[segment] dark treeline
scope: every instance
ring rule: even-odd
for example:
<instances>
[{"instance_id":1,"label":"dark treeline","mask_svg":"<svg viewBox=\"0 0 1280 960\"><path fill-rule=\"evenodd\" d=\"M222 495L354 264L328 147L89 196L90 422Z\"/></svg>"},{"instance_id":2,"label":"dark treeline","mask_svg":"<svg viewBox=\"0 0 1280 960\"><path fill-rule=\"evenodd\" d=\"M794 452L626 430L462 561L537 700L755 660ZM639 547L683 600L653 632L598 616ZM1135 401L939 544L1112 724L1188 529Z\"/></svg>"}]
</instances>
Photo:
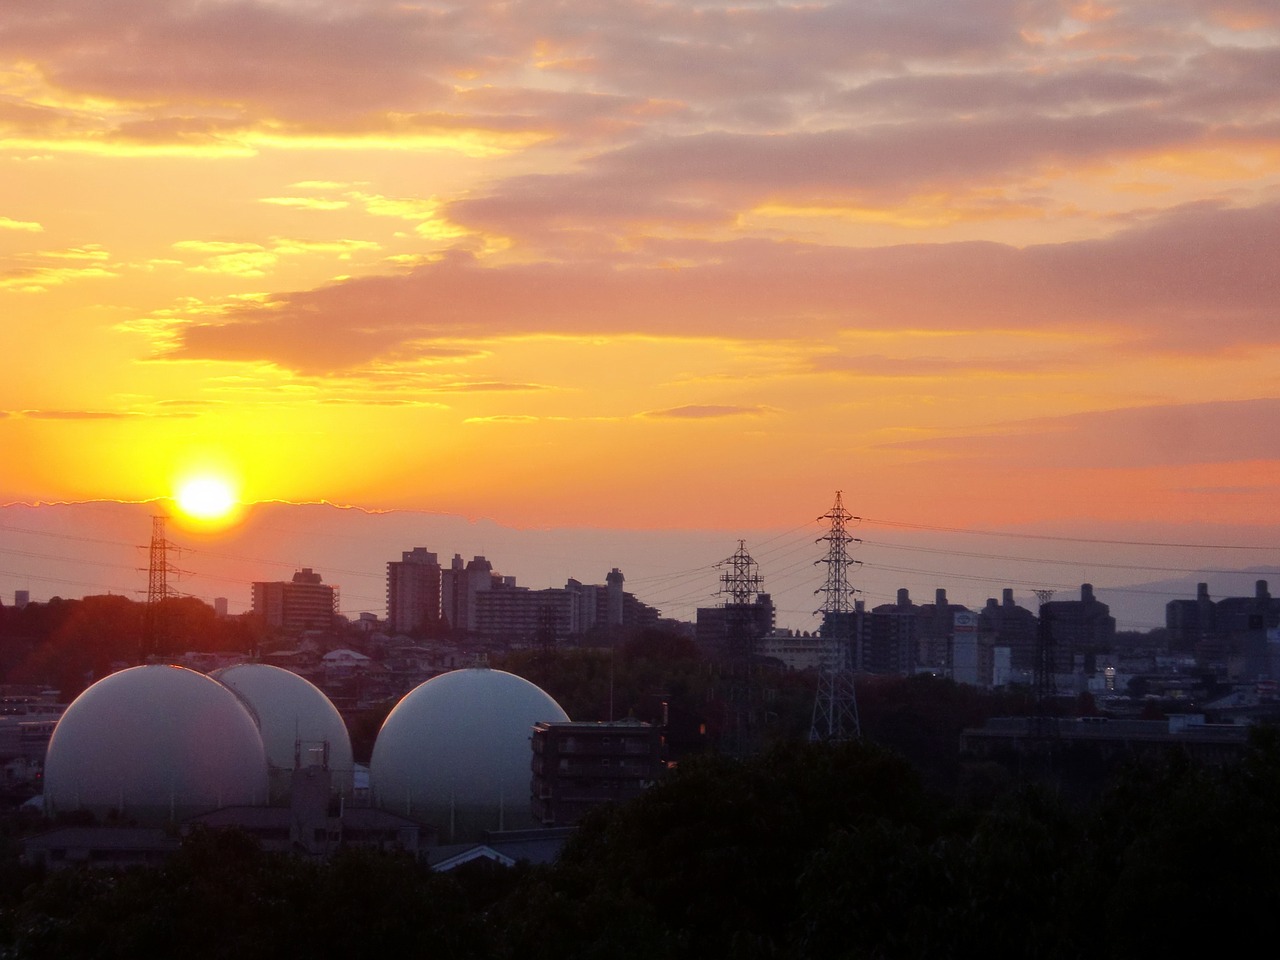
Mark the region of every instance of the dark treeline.
<instances>
[{"instance_id":1,"label":"dark treeline","mask_svg":"<svg viewBox=\"0 0 1280 960\"><path fill-rule=\"evenodd\" d=\"M147 637L146 604L118 595L104 595L73 599L54 598L47 603L32 603L20 608L0 605L0 682L15 684L40 684L60 691L63 701L69 701L91 684L123 666L137 663ZM187 651L247 652L255 646L254 624L247 618L219 618L212 607L195 598L177 597L164 600L159 614L166 654Z\"/></svg>"},{"instance_id":2,"label":"dark treeline","mask_svg":"<svg viewBox=\"0 0 1280 960\"><path fill-rule=\"evenodd\" d=\"M493 661L493 665L525 677L551 694L573 719L590 720L629 717L661 724L665 712L667 745L672 759L719 749L726 730L728 706L724 699L727 665L706 660L691 640L659 629L639 632L613 649L570 649L551 652L519 651ZM1026 715L1034 706L1026 689L985 690L930 675L908 677L859 676L856 687L861 726L864 736L899 753L916 767L929 787L950 791L963 786L965 775L959 756L960 733L995 716ZM816 677L812 671L791 671L765 664L752 667L757 706L752 716L758 741L764 745L806 740L813 716Z\"/></svg>"},{"instance_id":3,"label":"dark treeline","mask_svg":"<svg viewBox=\"0 0 1280 960\"><path fill-rule=\"evenodd\" d=\"M491 665L523 676L549 692L576 721L631 717L664 725L670 758L719 750L730 722L725 683L734 668L705 658L691 639L666 629L631 630L598 647L563 647L549 651L523 649L490 656ZM25 608L0 605L0 683L40 686L58 691L67 703L92 683L137 661L147 642L146 605L124 596L108 595L28 604ZM895 749L919 767L931 787L954 788L962 772L958 760L958 736L963 727L982 724L989 716L1027 713L1030 701L1018 691L983 691L929 676L911 677L859 677L858 686L863 730L871 739ZM759 744L806 739L811 721L816 679L811 671L791 671L765 661L751 667L755 692L754 731ZM192 651L247 654L265 643L262 626L249 616L218 618L211 607L194 598L172 598L163 602L164 653ZM366 703L346 713L357 761L368 762L379 727L399 697ZM334 636L331 644L363 646L359 638ZM387 651L365 643L362 649L376 659Z\"/></svg>"},{"instance_id":4,"label":"dark treeline","mask_svg":"<svg viewBox=\"0 0 1280 960\"><path fill-rule=\"evenodd\" d=\"M1121 771L1099 797L1071 805L1045 786L1019 785L980 805L926 788L908 762L873 744L779 746L745 762L709 755L688 759L673 775L634 802L590 816L553 866L506 869L476 863L442 876L403 856L346 851L325 865L263 853L241 833L195 833L165 866L115 874L73 870L43 875L9 861L0 875L0 955L17 958L180 956L190 958L413 956L547 960L567 958L935 958L977 954L995 958L1170 957L1268 942L1280 904L1280 745L1273 731L1262 730L1244 760L1220 770L1193 766L1181 758Z\"/></svg>"}]
</instances>

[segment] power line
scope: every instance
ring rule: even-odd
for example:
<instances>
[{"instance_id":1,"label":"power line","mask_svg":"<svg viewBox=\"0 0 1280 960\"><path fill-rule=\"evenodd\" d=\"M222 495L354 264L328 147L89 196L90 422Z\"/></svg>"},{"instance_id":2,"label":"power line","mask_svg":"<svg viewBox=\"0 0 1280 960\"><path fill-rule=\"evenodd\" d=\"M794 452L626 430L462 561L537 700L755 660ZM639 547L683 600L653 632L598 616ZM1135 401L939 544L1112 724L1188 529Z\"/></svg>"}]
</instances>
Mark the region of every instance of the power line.
<instances>
[{"instance_id":1,"label":"power line","mask_svg":"<svg viewBox=\"0 0 1280 960\"><path fill-rule=\"evenodd\" d=\"M890 527L938 532L1060 542L1105 545L1192 549L1237 550L1267 550L1272 548L1265 546L1249 546L1237 544L1215 544L1125 540L1073 537L1043 534L1036 534L940 526L865 517L854 517L862 522Z\"/></svg>"},{"instance_id":2,"label":"power line","mask_svg":"<svg viewBox=\"0 0 1280 960\"><path fill-rule=\"evenodd\" d=\"M868 540L864 543L879 552L895 550L935 555L940 558L971 559L1009 563L1185 575L1195 573L1220 576L1239 575L1247 571L1182 567L1097 560L1075 560ZM936 525L880 518L851 516L849 521L901 530L1112 547L1139 547L1161 549L1257 551L1272 549L1265 546L1076 537ZM779 532L757 544L756 555L773 591L790 592L811 577L812 565L809 558L811 521ZM711 601L715 591L716 564L708 563L666 573L631 579L629 586L642 587L651 605L678 609ZM877 563L868 562L867 572L1008 585L1035 588L1047 583L1030 577L982 576L966 571L951 572ZM46 537L62 541L137 550L137 543L0 523L0 532ZM137 569L134 565L0 546L0 554L42 561L73 563L123 571ZM298 563L183 546L183 553L205 559L283 568L298 568ZM23 572L3 575L95 589L122 590L121 584L107 585L67 578L49 577ZM325 566L326 572L337 577L382 581L384 572ZM1178 598L1186 593L1127 587L1099 587L1099 591ZM386 599L343 591L344 607L359 604L375 608ZM249 585L256 580L194 573L194 577L214 583ZM864 541L854 539L851 544L863 545ZM1053 586L1066 589L1064 584L1055 582Z\"/></svg>"},{"instance_id":3,"label":"power line","mask_svg":"<svg viewBox=\"0 0 1280 960\"><path fill-rule=\"evenodd\" d=\"M898 550L959 557L998 560L1020 563L1055 564L1056 565L1111 569L1185 574L1189 572L1186 567L1168 567L1153 565L1112 563L1093 560L1064 559L1040 557L1015 556L951 550L915 545L898 544L873 540L864 540L863 543L883 549ZM1208 574L1230 575L1240 573L1240 570L1197 568L1196 572Z\"/></svg>"}]
</instances>

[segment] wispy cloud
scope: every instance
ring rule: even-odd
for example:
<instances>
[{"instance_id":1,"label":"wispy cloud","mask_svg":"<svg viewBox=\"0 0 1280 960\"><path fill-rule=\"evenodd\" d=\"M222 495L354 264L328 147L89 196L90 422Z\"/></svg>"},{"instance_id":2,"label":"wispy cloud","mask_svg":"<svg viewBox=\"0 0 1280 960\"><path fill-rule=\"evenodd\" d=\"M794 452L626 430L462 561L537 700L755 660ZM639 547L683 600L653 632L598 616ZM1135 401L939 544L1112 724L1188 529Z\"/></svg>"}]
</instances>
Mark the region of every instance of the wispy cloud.
<instances>
[{"instance_id":1,"label":"wispy cloud","mask_svg":"<svg viewBox=\"0 0 1280 960\"><path fill-rule=\"evenodd\" d=\"M0 289L30 294L39 294L53 288L80 281L117 278L120 273L119 265L112 263L109 253L98 245L87 244L82 246L37 251L8 258L0 257Z\"/></svg>"},{"instance_id":2,"label":"wispy cloud","mask_svg":"<svg viewBox=\"0 0 1280 960\"><path fill-rule=\"evenodd\" d=\"M489 415L491 416L473 417L468 417L464 422L470 424L505 423L534 423L539 421L544 418L531 415Z\"/></svg>"},{"instance_id":3,"label":"wispy cloud","mask_svg":"<svg viewBox=\"0 0 1280 960\"><path fill-rule=\"evenodd\" d=\"M446 405L434 402L403 398L336 397L324 397L319 402L323 405L392 407L447 409Z\"/></svg>"},{"instance_id":4,"label":"wispy cloud","mask_svg":"<svg viewBox=\"0 0 1280 960\"><path fill-rule=\"evenodd\" d=\"M1004 358L922 356L918 357L894 357L882 355L850 355L830 353L815 356L810 364L815 371L872 379L943 379L975 376L1009 378L1035 378L1054 371L1078 370L1082 364L1078 357L1051 357L1023 356Z\"/></svg>"},{"instance_id":5,"label":"wispy cloud","mask_svg":"<svg viewBox=\"0 0 1280 960\"><path fill-rule=\"evenodd\" d=\"M477 382L458 382L435 385L430 388L433 392L514 392L539 391L551 389L545 385L530 383L512 383L491 381L487 382L475 381Z\"/></svg>"},{"instance_id":6,"label":"wispy cloud","mask_svg":"<svg viewBox=\"0 0 1280 960\"><path fill-rule=\"evenodd\" d=\"M260 202L279 206L324 211L340 210L349 206L349 202L345 200L331 199L312 197L263 197Z\"/></svg>"},{"instance_id":7,"label":"wispy cloud","mask_svg":"<svg viewBox=\"0 0 1280 960\"><path fill-rule=\"evenodd\" d=\"M668 419L684 419L697 420L730 418L746 416L758 416L771 412L768 408L756 405L748 406L708 404L704 405L688 405L661 410L648 411L640 415L647 418Z\"/></svg>"},{"instance_id":8,"label":"wispy cloud","mask_svg":"<svg viewBox=\"0 0 1280 960\"><path fill-rule=\"evenodd\" d=\"M17 414L26 419L41 420L119 420L136 418L140 414L133 412L88 410L23 410Z\"/></svg>"}]
</instances>

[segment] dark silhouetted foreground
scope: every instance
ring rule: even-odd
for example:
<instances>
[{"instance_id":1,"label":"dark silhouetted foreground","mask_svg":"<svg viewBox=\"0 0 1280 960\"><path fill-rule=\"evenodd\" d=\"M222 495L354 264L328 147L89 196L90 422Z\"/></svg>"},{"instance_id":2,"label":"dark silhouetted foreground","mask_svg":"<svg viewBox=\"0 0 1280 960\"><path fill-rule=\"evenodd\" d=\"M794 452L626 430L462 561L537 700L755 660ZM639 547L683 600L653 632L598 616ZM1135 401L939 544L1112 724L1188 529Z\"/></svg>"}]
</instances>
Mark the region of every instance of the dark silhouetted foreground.
<instances>
[{"instance_id":1,"label":"dark silhouetted foreground","mask_svg":"<svg viewBox=\"0 0 1280 960\"><path fill-rule=\"evenodd\" d=\"M627 806L592 815L553 867L480 868L436 875L406 857L346 852L325 865L263 854L241 833L196 833L166 866L117 874L72 870L41 875L7 860L4 866L0 956L84 958L159 956L206 958L402 956L522 958L932 958L967 955L1014 958L1167 957L1266 941L1280 906L1280 747L1272 731L1262 731L1244 762L1219 770L1193 767L1176 757L1159 767L1125 769L1097 801L1072 807L1044 787L1016 787L980 809L925 791L907 762L867 744L782 747L744 763L711 756L689 759L673 777Z\"/></svg>"}]
</instances>

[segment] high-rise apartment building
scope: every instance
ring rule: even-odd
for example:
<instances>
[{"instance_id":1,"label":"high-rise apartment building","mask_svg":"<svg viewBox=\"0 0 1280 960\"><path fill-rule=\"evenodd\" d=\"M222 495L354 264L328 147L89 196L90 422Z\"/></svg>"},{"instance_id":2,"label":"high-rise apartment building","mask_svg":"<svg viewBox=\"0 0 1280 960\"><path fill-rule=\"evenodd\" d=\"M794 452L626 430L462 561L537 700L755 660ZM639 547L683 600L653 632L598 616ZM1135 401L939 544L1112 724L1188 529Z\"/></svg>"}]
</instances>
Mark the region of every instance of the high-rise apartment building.
<instances>
[{"instance_id":1,"label":"high-rise apartment building","mask_svg":"<svg viewBox=\"0 0 1280 960\"><path fill-rule=\"evenodd\" d=\"M619 628L639 628L657 624L658 611L623 591L624 576L618 568L613 568L606 577L606 583L588 585L571 578L564 587L535 590L517 586L511 578L498 578L488 590L477 594L470 623L472 631L484 636L521 641L533 640L547 629L556 637L582 636L592 631Z\"/></svg>"},{"instance_id":2,"label":"high-rise apartment building","mask_svg":"<svg viewBox=\"0 0 1280 960\"><path fill-rule=\"evenodd\" d=\"M330 630L334 625L338 610L338 591L334 586L323 584L321 576L309 568L303 568L294 574L291 581L257 582L252 583L252 613L262 618L266 626L294 634L312 630Z\"/></svg>"},{"instance_id":3,"label":"high-rise apartment building","mask_svg":"<svg viewBox=\"0 0 1280 960\"><path fill-rule=\"evenodd\" d=\"M1075 655L1110 648L1115 639L1116 622L1109 612L1109 606L1095 598L1091 584L1085 583L1080 587L1080 600L1052 600L1041 605L1041 616L1049 618L1055 653L1055 669L1064 672L1071 670Z\"/></svg>"},{"instance_id":4,"label":"high-rise apartment building","mask_svg":"<svg viewBox=\"0 0 1280 960\"><path fill-rule=\"evenodd\" d=\"M387 600L387 628L392 633L403 633L438 626L442 619L442 592L443 572L436 555L422 547L417 547L410 551L402 552L402 560L387 562L386 596Z\"/></svg>"},{"instance_id":5,"label":"high-rise apartment building","mask_svg":"<svg viewBox=\"0 0 1280 960\"><path fill-rule=\"evenodd\" d=\"M733 659L754 653L756 643L771 633L775 627L775 607L768 593L759 593L748 603L728 603L718 607L696 608L695 642L704 655L714 659Z\"/></svg>"},{"instance_id":6,"label":"high-rise apartment building","mask_svg":"<svg viewBox=\"0 0 1280 960\"><path fill-rule=\"evenodd\" d=\"M989 598L984 608L978 612L980 634L989 637L993 646L1007 648L1010 652L1010 669L1027 675L1034 671L1038 648L1038 618L1034 612L1015 603L1012 588L1004 588L1000 602L993 598Z\"/></svg>"},{"instance_id":7,"label":"high-rise apartment building","mask_svg":"<svg viewBox=\"0 0 1280 960\"><path fill-rule=\"evenodd\" d=\"M503 578L493 572L493 564L482 555L477 555L470 561L464 562L460 554L455 553L449 568L442 570L442 616L451 628L458 631L471 632L475 630L477 599L479 595L503 583L514 586L514 578Z\"/></svg>"}]
</instances>

